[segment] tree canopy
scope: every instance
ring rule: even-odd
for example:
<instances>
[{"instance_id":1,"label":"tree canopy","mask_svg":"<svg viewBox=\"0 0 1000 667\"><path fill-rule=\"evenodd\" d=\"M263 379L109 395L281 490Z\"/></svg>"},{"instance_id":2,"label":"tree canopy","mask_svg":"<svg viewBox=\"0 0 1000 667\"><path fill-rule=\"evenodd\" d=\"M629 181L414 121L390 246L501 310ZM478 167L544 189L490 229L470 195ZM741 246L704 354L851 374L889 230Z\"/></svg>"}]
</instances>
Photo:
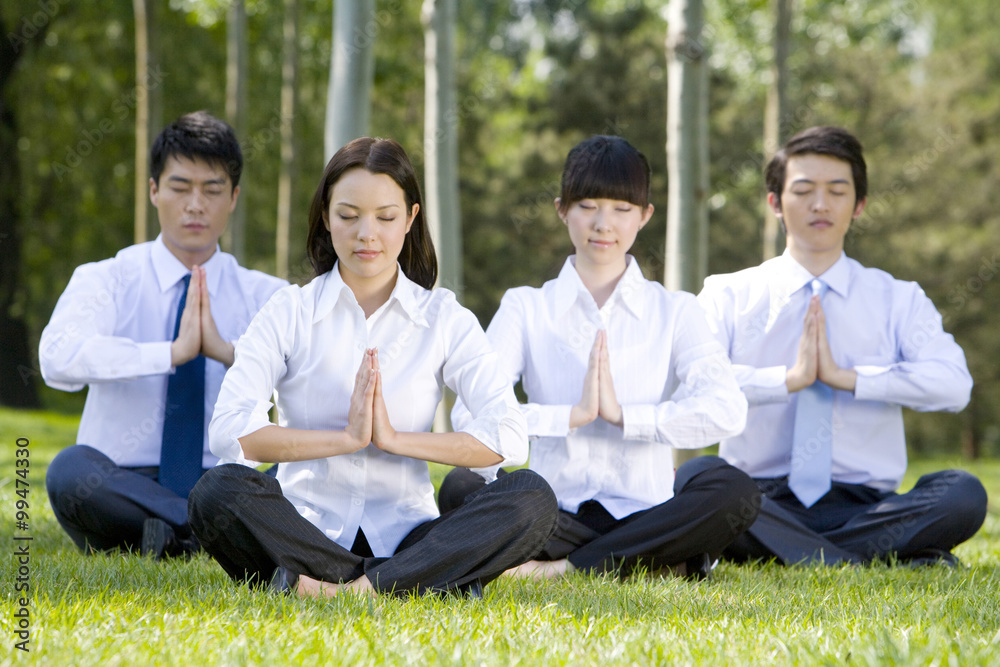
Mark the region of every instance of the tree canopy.
<instances>
[{"instance_id":1,"label":"tree canopy","mask_svg":"<svg viewBox=\"0 0 1000 667\"><path fill-rule=\"evenodd\" d=\"M869 206L848 237L848 254L905 280L918 280L942 313L946 327L964 348L976 383L972 404L961 416L907 414L910 443L916 451L997 452L1000 434L993 408L1000 396L998 281L1000 222L993 199L1000 139L1000 45L992 34L999 9L987 0L800 0L794 4L788 55L788 105L783 136L815 124L842 124L863 139L870 172ZM666 218L666 1L606 0L488 0L458 3L455 70L465 302L486 325L506 288L552 279L571 247L552 206L568 148L592 133L621 134L646 153L652 166L655 215L633 249L648 278L662 280ZM3 211L3 264L13 268L0 285L4 315L24 324L31 349L75 266L107 257L132 242L136 89L156 91L162 123L198 108L225 117L226 1L182 0L155 4L154 66L137 82L134 69L134 19L130 3L108 1L9 0L0 9L5 46L0 72L3 159L0 186L12 212ZM764 214L763 129L773 16L766 1L707 0L704 40L709 53L709 273L729 272L759 263ZM274 272L280 128L283 3L248 0L249 90L243 193L246 205L245 264ZM424 46L419 2L377 0L375 16L354 38L374 45L371 133L398 139L423 170ZM289 278L305 282L311 273L304 256L306 209L323 167L323 135L331 46L332 1L299 3L296 135ZM27 383L37 381L36 364L19 364ZM48 405L77 400L42 392Z\"/></svg>"}]
</instances>

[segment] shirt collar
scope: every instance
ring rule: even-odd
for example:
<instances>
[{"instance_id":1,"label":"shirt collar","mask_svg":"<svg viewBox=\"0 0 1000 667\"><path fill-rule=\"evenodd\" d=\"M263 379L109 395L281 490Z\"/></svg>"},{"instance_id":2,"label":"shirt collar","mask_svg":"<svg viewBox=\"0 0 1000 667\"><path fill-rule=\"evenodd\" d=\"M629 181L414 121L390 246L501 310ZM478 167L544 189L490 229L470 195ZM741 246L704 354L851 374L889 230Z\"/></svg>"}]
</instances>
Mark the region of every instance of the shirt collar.
<instances>
[{"instance_id":1,"label":"shirt collar","mask_svg":"<svg viewBox=\"0 0 1000 667\"><path fill-rule=\"evenodd\" d=\"M818 278L822 281L833 291L845 298L849 295L850 273L850 266L846 255L843 251L837 261L820 276L814 276L794 259L786 248L781 256L773 260L774 284L782 286L785 296L789 296L810 283L814 278Z\"/></svg>"},{"instance_id":2,"label":"shirt collar","mask_svg":"<svg viewBox=\"0 0 1000 667\"><path fill-rule=\"evenodd\" d=\"M411 321L420 326L429 327L419 296L428 291L411 281L404 273L397 263L397 276L396 283L384 307L389 308L396 302ZM359 306L352 290L343 280L339 273L339 261L334 264L332 269L322 276L323 283L313 318L314 323L326 317L336 306L341 299L345 299L350 305Z\"/></svg>"},{"instance_id":3,"label":"shirt collar","mask_svg":"<svg viewBox=\"0 0 1000 667\"><path fill-rule=\"evenodd\" d=\"M154 272L161 292L165 292L175 287L177 283L191 272L167 247L159 234L152 244L151 251L151 259ZM216 250L203 266L206 270L206 274L210 295L214 297L217 293L226 262L227 255L221 252L217 244Z\"/></svg>"},{"instance_id":4,"label":"shirt collar","mask_svg":"<svg viewBox=\"0 0 1000 667\"><path fill-rule=\"evenodd\" d=\"M611 298L619 298L626 307L637 318L641 320L644 312L642 294L642 288L646 281L636 259L630 255L626 255L627 267L625 272L616 286Z\"/></svg>"},{"instance_id":5,"label":"shirt collar","mask_svg":"<svg viewBox=\"0 0 1000 667\"><path fill-rule=\"evenodd\" d=\"M619 299L634 316L641 319L644 311L643 306L641 286L646 282L637 262L633 256L626 254L626 270L618 282L609 300ZM592 300L592 296L576 272L572 254L566 260L556 280L556 288L554 294L554 302L556 314L560 315L566 312L576 303L579 298L588 298Z\"/></svg>"}]
</instances>

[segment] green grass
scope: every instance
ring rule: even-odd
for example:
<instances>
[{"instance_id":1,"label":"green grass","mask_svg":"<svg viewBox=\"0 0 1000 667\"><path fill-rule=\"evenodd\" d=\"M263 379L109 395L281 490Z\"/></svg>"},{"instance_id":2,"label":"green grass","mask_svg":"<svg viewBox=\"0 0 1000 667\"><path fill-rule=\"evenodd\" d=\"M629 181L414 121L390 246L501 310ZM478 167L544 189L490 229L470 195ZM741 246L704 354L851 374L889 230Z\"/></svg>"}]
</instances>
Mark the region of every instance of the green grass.
<instances>
[{"instance_id":1,"label":"green grass","mask_svg":"<svg viewBox=\"0 0 1000 667\"><path fill-rule=\"evenodd\" d=\"M720 565L709 582L694 585L675 579L637 577L625 582L576 575L554 583L495 581L481 601L439 598L300 600L234 586L214 562L202 555L189 562L156 563L129 554L83 557L55 522L44 491L44 468L59 449L75 441L76 419L52 414L0 410L0 536L4 553L12 553L14 526L14 443L17 437L30 437L31 595L31 653L14 649L15 561L6 556L0 565L0 664L79 665L325 664L566 665L683 664L992 665L1000 651L1000 512L994 502L982 532L956 550L966 568L830 568ZM974 467L993 497L1000 497L1000 462L982 462ZM914 462L906 483L911 484L920 473L944 467L970 467L964 462L939 460Z\"/></svg>"}]
</instances>

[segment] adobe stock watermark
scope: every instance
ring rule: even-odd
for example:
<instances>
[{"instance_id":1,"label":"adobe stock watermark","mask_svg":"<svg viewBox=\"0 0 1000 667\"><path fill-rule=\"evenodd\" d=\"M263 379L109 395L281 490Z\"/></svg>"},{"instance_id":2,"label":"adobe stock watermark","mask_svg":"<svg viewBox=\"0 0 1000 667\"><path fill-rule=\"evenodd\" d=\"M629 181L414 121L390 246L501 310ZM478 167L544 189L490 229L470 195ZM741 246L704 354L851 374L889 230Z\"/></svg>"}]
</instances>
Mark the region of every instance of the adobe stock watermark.
<instances>
[{"instance_id":1,"label":"adobe stock watermark","mask_svg":"<svg viewBox=\"0 0 1000 667\"><path fill-rule=\"evenodd\" d=\"M912 536L908 534L918 523L918 518L922 512L916 509L905 514L897 520L887 522L876 537L869 538L866 545L866 550L869 557L878 558L894 553L899 546L904 546ZM964 483L967 477L963 472L956 470L946 470L918 480L918 485L911 493L913 506L925 511L941 502L956 486Z\"/></svg>"},{"instance_id":2,"label":"adobe stock watermark","mask_svg":"<svg viewBox=\"0 0 1000 667\"><path fill-rule=\"evenodd\" d=\"M78 134L79 138L76 143L68 147L62 162L57 161L52 163L51 168L53 173L60 182L72 170L78 167L113 134L118 124L126 119L135 108L141 90L152 90L158 87L168 75L158 65L149 69L143 81L135 87L116 98L111 106L111 115L104 117L94 126L82 129Z\"/></svg>"},{"instance_id":3,"label":"adobe stock watermark","mask_svg":"<svg viewBox=\"0 0 1000 667\"><path fill-rule=\"evenodd\" d=\"M264 128L257 131L241 144L244 166L254 161L262 151L274 142L276 138L280 138L281 128L292 122L293 117L283 115L280 112L273 114Z\"/></svg>"},{"instance_id":4,"label":"adobe stock watermark","mask_svg":"<svg viewBox=\"0 0 1000 667\"><path fill-rule=\"evenodd\" d=\"M963 309L972 297L980 293L988 283L994 279L1000 271L1000 253L993 253L989 258L982 256L974 274L969 277L963 282L956 286L947 294L947 302L956 309ZM949 318L949 314L943 317L946 322Z\"/></svg>"},{"instance_id":5,"label":"adobe stock watermark","mask_svg":"<svg viewBox=\"0 0 1000 667\"><path fill-rule=\"evenodd\" d=\"M380 0L380 8L373 12L370 19L361 27L354 27L350 41L337 43L334 48L346 55L353 55L361 51L369 49L375 41L382 29L389 25L395 17L399 15L402 9L402 4L400 0L388 0L384 2Z\"/></svg>"},{"instance_id":6,"label":"adobe stock watermark","mask_svg":"<svg viewBox=\"0 0 1000 667\"><path fill-rule=\"evenodd\" d=\"M863 215L851 225L851 236L858 236L871 230L876 226L894 209L897 199L909 191L911 185L919 179L921 175L928 171L956 141L955 131L946 127L940 127L935 134L933 142L925 149L911 156L903 166L902 177L896 179L887 187L882 189L877 193L870 193Z\"/></svg>"},{"instance_id":7,"label":"adobe stock watermark","mask_svg":"<svg viewBox=\"0 0 1000 667\"><path fill-rule=\"evenodd\" d=\"M65 326L55 328L40 341L39 354L40 362L59 361L61 356L67 352L67 346L92 335L93 322L113 307L119 294L137 279L138 271L116 264L110 274L109 279L98 289L72 302L70 313ZM38 372L36 370L25 369L30 374ZM25 371L22 371L22 379L26 380Z\"/></svg>"},{"instance_id":8,"label":"adobe stock watermark","mask_svg":"<svg viewBox=\"0 0 1000 667\"><path fill-rule=\"evenodd\" d=\"M529 196L525 202L514 206L510 218L516 232L519 236L526 226L534 222L545 215L555 215L554 200L560 195L561 181L548 181L542 185L541 189Z\"/></svg>"},{"instance_id":9,"label":"adobe stock watermark","mask_svg":"<svg viewBox=\"0 0 1000 667\"><path fill-rule=\"evenodd\" d=\"M25 437L20 437L15 440L14 505L14 526L12 554L16 567L15 575L11 583L14 594L12 598L15 609L12 615L12 623L13 633L16 639L14 646L19 651L30 652L31 626L30 592L31 588L31 544L33 537L30 533L30 440Z\"/></svg>"},{"instance_id":10,"label":"adobe stock watermark","mask_svg":"<svg viewBox=\"0 0 1000 667\"><path fill-rule=\"evenodd\" d=\"M983 256L969 277L953 287L947 296L949 307L938 314L935 310L916 322L904 342L904 350L907 355L916 357L924 346L938 339L944 332L944 328L953 323L959 312L967 306L970 300L982 291L1000 272L1000 253L994 253L989 257Z\"/></svg>"},{"instance_id":11,"label":"adobe stock watermark","mask_svg":"<svg viewBox=\"0 0 1000 667\"><path fill-rule=\"evenodd\" d=\"M436 130L434 135L429 141L425 139L416 149L410 152L411 163L416 167L423 166L428 155L436 155L437 148L445 139L449 131L481 107L484 102L495 98L499 89L499 81L495 74L491 74L479 82L475 90L458 101L452 108L447 110L444 115L444 124Z\"/></svg>"},{"instance_id":12,"label":"adobe stock watermark","mask_svg":"<svg viewBox=\"0 0 1000 667\"><path fill-rule=\"evenodd\" d=\"M14 52L17 53L41 32L53 19L59 12L61 5L68 4L68 0L40 0L37 5L38 10L22 18L18 32L9 32L7 38Z\"/></svg>"},{"instance_id":13,"label":"adobe stock watermark","mask_svg":"<svg viewBox=\"0 0 1000 667\"><path fill-rule=\"evenodd\" d=\"M796 105L785 113L779 120L780 136L789 137L811 125L816 115L817 98L821 97L820 86L814 86L802 102ZM768 160L781 147L776 145L765 145L763 152L748 150L744 153L745 159L729 166L729 180L725 185L731 188L737 187L743 180L748 171L757 174L762 174Z\"/></svg>"}]
</instances>

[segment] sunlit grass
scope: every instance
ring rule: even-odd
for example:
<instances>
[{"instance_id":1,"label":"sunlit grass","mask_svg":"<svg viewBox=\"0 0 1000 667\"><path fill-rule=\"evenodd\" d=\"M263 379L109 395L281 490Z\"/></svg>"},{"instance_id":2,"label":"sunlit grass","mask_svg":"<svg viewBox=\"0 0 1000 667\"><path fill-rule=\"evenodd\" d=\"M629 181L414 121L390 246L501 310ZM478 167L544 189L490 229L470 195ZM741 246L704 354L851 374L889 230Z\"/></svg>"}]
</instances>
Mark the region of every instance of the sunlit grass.
<instances>
[{"instance_id":1,"label":"sunlit grass","mask_svg":"<svg viewBox=\"0 0 1000 667\"><path fill-rule=\"evenodd\" d=\"M1000 513L994 503L981 533L956 551L967 567L906 569L885 567L795 568L720 565L707 583L691 584L680 580L638 576L625 581L575 575L557 582L498 581L488 586L483 601L447 598L300 600L234 586L210 558L155 563L129 554L84 557L54 521L44 490L44 468L59 449L75 440L76 420L55 414L0 411L0 533L6 553L11 553L14 500L14 439L27 436L31 441L31 653L14 650L13 615L18 603L13 584L17 565L9 556L0 562L0 664L78 665L221 664L380 665L384 664L507 665L741 664L992 665L1000 651ZM1000 491L1000 464L982 461L973 468L995 497ZM945 467L969 467L960 461L924 461L913 464L907 485L924 472Z\"/></svg>"}]
</instances>

